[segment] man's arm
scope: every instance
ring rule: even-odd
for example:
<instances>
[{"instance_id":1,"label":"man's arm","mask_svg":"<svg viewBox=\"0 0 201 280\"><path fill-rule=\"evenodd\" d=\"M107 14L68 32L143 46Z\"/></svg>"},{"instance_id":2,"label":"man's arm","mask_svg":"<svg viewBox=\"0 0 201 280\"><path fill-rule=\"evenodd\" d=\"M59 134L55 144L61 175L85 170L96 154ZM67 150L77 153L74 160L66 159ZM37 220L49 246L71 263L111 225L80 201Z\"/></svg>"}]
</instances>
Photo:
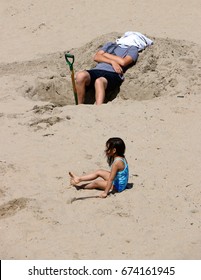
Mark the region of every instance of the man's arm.
<instances>
[{"instance_id":1,"label":"man's arm","mask_svg":"<svg viewBox=\"0 0 201 280\"><path fill-rule=\"evenodd\" d=\"M111 65L112 61L114 61L119 64L119 65L124 67L129 65L129 64L133 63L133 61L132 57L128 55L123 58L103 51L104 50L99 50L94 56L94 60L97 62L101 62L110 63Z\"/></svg>"},{"instance_id":2,"label":"man's arm","mask_svg":"<svg viewBox=\"0 0 201 280\"><path fill-rule=\"evenodd\" d=\"M133 64L133 60L132 57L128 55L123 58L115 55L111 54L105 52L103 55L107 58L113 60L119 64L120 66L125 67L131 64L132 62Z\"/></svg>"},{"instance_id":3,"label":"man's arm","mask_svg":"<svg viewBox=\"0 0 201 280\"><path fill-rule=\"evenodd\" d=\"M132 57L128 55L123 58L112 54L107 53L102 50L99 50L94 56L94 60L97 62L102 62L111 64L116 72L120 74L123 72L121 68L129 65L134 62L133 61Z\"/></svg>"},{"instance_id":4,"label":"man's arm","mask_svg":"<svg viewBox=\"0 0 201 280\"><path fill-rule=\"evenodd\" d=\"M99 62L97 63L102 62L112 64L112 59L107 57L107 56L104 55L107 53L102 50L99 50L94 56L94 61Z\"/></svg>"}]
</instances>

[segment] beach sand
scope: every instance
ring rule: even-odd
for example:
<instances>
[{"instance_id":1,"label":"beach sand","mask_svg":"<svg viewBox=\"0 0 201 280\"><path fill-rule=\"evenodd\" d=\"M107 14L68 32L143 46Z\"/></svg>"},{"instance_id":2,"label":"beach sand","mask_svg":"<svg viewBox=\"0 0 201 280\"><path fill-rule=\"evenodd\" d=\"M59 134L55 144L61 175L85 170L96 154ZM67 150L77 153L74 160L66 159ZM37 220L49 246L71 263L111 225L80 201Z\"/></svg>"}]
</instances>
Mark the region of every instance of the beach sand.
<instances>
[{"instance_id":1,"label":"beach sand","mask_svg":"<svg viewBox=\"0 0 201 280\"><path fill-rule=\"evenodd\" d=\"M124 0L104 1L104 6L98 1L90 0L74 1L30 0L8 1L2 0L0 10L0 32L1 36L0 53L0 224L0 259L7 259L143 259L201 259L201 192L200 187L201 145L200 115L201 101L201 20L200 16L201 4L199 0L141 1ZM93 54L102 43L130 30L142 32L154 40L154 44L140 54L137 64L126 73L124 82L117 97L102 106L86 105L75 106L74 101L69 68L65 63L64 53L69 51L75 55L75 71L91 66ZM128 189L121 193L109 195L106 199L96 198L101 192L97 190L78 190L70 185L68 171L78 174L87 173L100 168L108 169L104 152L106 139L115 136L121 137L126 142L126 157L129 163L130 172Z\"/></svg>"}]
</instances>

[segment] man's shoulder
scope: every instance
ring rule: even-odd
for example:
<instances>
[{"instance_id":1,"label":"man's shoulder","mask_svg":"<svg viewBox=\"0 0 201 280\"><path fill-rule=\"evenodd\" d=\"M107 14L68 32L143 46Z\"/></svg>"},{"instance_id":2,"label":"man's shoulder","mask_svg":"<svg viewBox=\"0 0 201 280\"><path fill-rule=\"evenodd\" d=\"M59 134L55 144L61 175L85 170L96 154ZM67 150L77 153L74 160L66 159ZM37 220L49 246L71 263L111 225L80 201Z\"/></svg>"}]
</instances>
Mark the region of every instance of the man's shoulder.
<instances>
[{"instance_id":1,"label":"man's shoulder","mask_svg":"<svg viewBox=\"0 0 201 280\"><path fill-rule=\"evenodd\" d=\"M136 60L138 56L138 48L135 46L131 46L128 48L127 55L129 55L134 59L132 60Z\"/></svg>"},{"instance_id":2,"label":"man's shoulder","mask_svg":"<svg viewBox=\"0 0 201 280\"><path fill-rule=\"evenodd\" d=\"M109 48L113 45L115 44L112 42L108 42L106 43L99 49L104 50L105 50Z\"/></svg>"},{"instance_id":3,"label":"man's shoulder","mask_svg":"<svg viewBox=\"0 0 201 280\"><path fill-rule=\"evenodd\" d=\"M138 53L138 48L135 46L131 46L128 48L128 52L129 50L132 51L137 51Z\"/></svg>"}]
</instances>

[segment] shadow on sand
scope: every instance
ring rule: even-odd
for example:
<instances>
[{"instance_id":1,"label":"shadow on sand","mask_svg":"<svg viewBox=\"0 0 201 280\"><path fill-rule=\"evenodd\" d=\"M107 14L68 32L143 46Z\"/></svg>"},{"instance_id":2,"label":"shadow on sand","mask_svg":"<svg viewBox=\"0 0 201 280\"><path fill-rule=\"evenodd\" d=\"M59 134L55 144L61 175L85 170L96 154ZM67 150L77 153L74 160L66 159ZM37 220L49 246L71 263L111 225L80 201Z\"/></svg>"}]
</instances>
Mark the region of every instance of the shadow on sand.
<instances>
[{"instance_id":1,"label":"shadow on sand","mask_svg":"<svg viewBox=\"0 0 201 280\"><path fill-rule=\"evenodd\" d=\"M81 201L83 200L95 198L100 198L100 196L96 195L92 195L94 196L90 196L78 197L76 199L76 197L72 199L71 203L73 203L73 202L81 200ZM133 183L128 183L126 189L127 190L129 190L133 188ZM84 189L83 188L86 184L79 186L73 186L78 190ZM113 195L117 193L119 193L114 190L110 192L109 195L113 194Z\"/></svg>"}]
</instances>

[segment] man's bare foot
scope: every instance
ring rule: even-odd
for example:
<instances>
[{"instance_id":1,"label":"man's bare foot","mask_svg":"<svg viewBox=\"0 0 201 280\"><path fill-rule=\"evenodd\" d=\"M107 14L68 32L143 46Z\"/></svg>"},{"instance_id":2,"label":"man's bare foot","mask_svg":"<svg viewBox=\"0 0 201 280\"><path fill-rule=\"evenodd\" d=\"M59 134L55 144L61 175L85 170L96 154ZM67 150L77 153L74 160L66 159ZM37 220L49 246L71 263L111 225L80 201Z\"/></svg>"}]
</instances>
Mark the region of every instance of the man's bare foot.
<instances>
[{"instance_id":1,"label":"man's bare foot","mask_svg":"<svg viewBox=\"0 0 201 280\"><path fill-rule=\"evenodd\" d=\"M79 177L74 175L72 172L69 172L70 177L70 181L71 185L76 185L80 183Z\"/></svg>"}]
</instances>

